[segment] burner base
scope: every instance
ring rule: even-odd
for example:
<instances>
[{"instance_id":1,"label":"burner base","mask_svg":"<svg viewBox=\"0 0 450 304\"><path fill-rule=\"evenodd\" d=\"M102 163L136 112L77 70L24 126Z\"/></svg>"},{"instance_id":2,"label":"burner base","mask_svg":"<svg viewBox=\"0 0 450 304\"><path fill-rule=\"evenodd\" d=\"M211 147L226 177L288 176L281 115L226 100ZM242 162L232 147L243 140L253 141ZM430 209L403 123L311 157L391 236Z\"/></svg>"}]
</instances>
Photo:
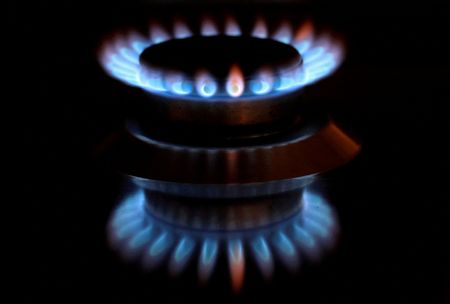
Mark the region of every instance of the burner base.
<instances>
[{"instance_id":1,"label":"burner base","mask_svg":"<svg viewBox=\"0 0 450 304\"><path fill-rule=\"evenodd\" d=\"M224 146L192 145L171 142L149 136L136 126L131 127L125 135L116 141L105 156L113 162L112 166L121 170L126 174L141 180L147 179L153 187L157 181L162 181L161 188L170 183L212 185L217 184L222 185L264 183L295 179L314 175L340 166L354 158L361 148L333 122L325 119L318 119L311 123L289 131L269 136L262 136L243 141L236 139L225 141Z\"/></svg>"}]
</instances>

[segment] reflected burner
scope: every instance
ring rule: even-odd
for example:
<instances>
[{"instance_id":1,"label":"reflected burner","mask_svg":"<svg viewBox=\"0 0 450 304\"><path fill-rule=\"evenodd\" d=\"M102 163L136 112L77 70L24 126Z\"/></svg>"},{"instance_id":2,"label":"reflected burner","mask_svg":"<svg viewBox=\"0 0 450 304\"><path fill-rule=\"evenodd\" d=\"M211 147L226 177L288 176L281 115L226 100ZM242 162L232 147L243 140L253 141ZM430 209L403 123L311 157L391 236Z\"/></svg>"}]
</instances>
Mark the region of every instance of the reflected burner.
<instances>
[{"instance_id":1,"label":"reflected burner","mask_svg":"<svg viewBox=\"0 0 450 304\"><path fill-rule=\"evenodd\" d=\"M180 206L168 204L163 213L156 214L151 209L155 206L151 196L145 196L143 189L137 189L121 202L111 217L109 235L112 243L126 259L138 261L144 268L149 269L165 265L173 275L181 273L189 263L197 263L199 281L206 282L213 274L217 263L227 262L230 273L231 285L236 292L244 285L247 259L251 259L259 269L262 276L267 279L272 276L275 262L279 262L289 271L296 271L304 259L317 260L325 250L333 246L338 228L338 222L333 209L321 194L307 186L300 196L290 202L290 207L283 218L274 217L269 219L263 215L267 212L267 205L260 202L254 205L250 215L254 227L249 226L245 229L227 228L217 229L211 228L193 229L204 221L221 223L220 215L227 214L227 223L242 221L245 211L241 204L227 206L226 211L223 207L212 219L213 210L208 210L209 214L186 214ZM176 214L180 217L189 217L184 219L184 225L177 225L173 219ZM220 261L220 256L226 256L228 261ZM261 224L256 224L259 215Z\"/></svg>"}]
</instances>

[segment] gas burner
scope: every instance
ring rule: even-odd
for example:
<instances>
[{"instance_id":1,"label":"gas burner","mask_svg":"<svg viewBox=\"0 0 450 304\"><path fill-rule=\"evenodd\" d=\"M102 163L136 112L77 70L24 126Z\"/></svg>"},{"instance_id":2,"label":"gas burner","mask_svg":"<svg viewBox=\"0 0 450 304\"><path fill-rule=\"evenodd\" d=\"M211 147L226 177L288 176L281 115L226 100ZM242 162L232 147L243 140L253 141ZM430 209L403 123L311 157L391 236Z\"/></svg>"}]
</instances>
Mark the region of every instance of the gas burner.
<instances>
[{"instance_id":1,"label":"gas burner","mask_svg":"<svg viewBox=\"0 0 450 304\"><path fill-rule=\"evenodd\" d=\"M313 189L320 174L345 164L358 154L360 147L315 105L303 101L297 93L304 87L328 75L338 67L342 59L343 47L330 35L315 35L311 22L304 22L295 32L291 23L284 21L273 31L262 18L257 19L252 30L246 33L233 18L225 18L223 31L211 18L203 18L199 33L195 33L186 24L178 21L173 25L173 37L155 23L151 24L149 39L133 31L105 43L100 54L100 60L105 70L116 79L150 93L141 95L141 99L128 103L131 108L123 135L112 144L105 155L115 168L120 169L137 189L123 200L112 216L109 233L113 244L125 257L139 260L145 268L151 269L166 263L173 274L180 273L197 254L199 278L204 282L209 278L222 252L227 256L233 290L238 291L243 286L246 261L250 256L265 278L270 278L276 264L284 264L288 270L297 270L303 256L315 259L332 244L338 227L334 211L320 192Z\"/></svg>"},{"instance_id":2,"label":"gas burner","mask_svg":"<svg viewBox=\"0 0 450 304\"><path fill-rule=\"evenodd\" d=\"M202 18L199 33L192 31L187 24L180 21L173 22L172 34L156 23L151 23L148 36L144 36L136 31L130 31L105 43L100 54L102 66L108 74L122 82L142 89L152 94L179 99L189 99L197 101L234 100L261 100L261 97L271 98L298 90L330 75L340 64L343 58L343 47L339 41L327 34L316 35L311 21L304 22L294 30L294 25L285 19L278 27L272 30L263 18L256 19L252 32L243 32L238 22L232 16L224 19L223 30L212 18Z\"/></svg>"}]
</instances>

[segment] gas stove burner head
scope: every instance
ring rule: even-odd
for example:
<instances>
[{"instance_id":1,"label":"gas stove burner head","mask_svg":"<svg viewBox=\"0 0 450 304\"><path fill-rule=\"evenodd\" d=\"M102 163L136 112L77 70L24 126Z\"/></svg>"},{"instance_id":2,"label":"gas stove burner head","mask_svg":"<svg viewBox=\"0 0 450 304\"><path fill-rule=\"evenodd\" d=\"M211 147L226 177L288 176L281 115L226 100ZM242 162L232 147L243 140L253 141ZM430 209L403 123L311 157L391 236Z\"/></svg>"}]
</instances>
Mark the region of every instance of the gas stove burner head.
<instances>
[{"instance_id":1,"label":"gas stove burner head","mask_svg":"<svg viewBox=\"0 0 450 304\"><path fill-rule=\"evenodd\" d=\"M151 23L147 37L132 31L106 42L100 54L102 66L114 78L150 93L132 103L125 130L107 150L105 157L124 173L138 190L123 201L111 218L110 235L113 243L126 257L138 260L144 267L151 268L167 263L170 272L179 273L197 254L199 278L204 281L210 277L220 256L227 256L232 288L237 291L242 287L248 258L252 258L264 277L271 278L276 263L283 264L289 270L296 270L303 256L315 258L333 243L337 227L335 214L322 195L312 189L319 175L344 164L358 154L360 147L328 117L312 106L300 102L296 95L302 88L330 75L340 64L343 58L343 45L329 35L317 35L309 21L297 27L285 20L274 29L262 18L257 18L251 30L244 30L234 18L226 18L221 25L210 18L203 18L198 32L194 32L185 22L174 22L171 34L156 23Z\"/></svg>"},{"instance_id":2,"label":"gas stove burner head","mask_svg":"<svg viewBox=\"0 0 450 304\"><path fill-rule=\"evenodd\" d=\"M226 101L259 100L264 97L272 97L296 91L321 79L330 75L340 64L343 58L343 47L336 39L326 35L317 36L310 21L305 22L296 29L285 19L277 28L271 29L262 17L257 19L251 32L243 32L238 22L232 18L226 18L222 29L210 18L205 18L201 21L200 32L194 33L184 22L175 21L171 33L156 23L151 23L147 37L132 31L106 42L100 53L100 59L103 67L109 75L129 85L138 87L152 94L178 100L183 99L198 101Z\"/></svg>"}]
</instances>

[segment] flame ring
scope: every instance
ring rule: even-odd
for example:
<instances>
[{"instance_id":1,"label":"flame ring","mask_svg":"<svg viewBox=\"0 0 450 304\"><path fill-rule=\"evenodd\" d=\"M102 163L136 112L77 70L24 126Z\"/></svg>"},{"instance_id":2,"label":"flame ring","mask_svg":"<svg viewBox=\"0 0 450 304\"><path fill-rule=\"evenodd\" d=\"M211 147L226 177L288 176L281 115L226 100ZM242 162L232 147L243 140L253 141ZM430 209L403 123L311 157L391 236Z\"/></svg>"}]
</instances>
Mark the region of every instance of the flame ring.
<instances>
[{"instance_id":1,"label":"flame ring","mask_svg":"<svg viewBox=\"0 0 450 304\"><path fill-rule=\"evenodd\" d=\"M175 73L163 73L146 69L141 66L139 59L143 51L150 46L172 39L185 39L195 35L185 23L178 21L173 24L173 35L169 34L164 28L154 22L150 27L148 37L143 36L135 31L131 31L106 42L100 52L100 59L103 69L112 77L128 85L140 88L152 94L164 96L208 101L218 97L219 93L217 81L206 71L200 71L192 84L183 75ZM243 82L236 86L236 71L231 71L229 81L227 81L225 97L230 100L261 96L270 96L282 94L298 90L328 76L338 68L343 58L343 47L337 40L325 35L317 37L314 33L313 25L309 21L305 22L295 31L290 23L285 20L271 35L264 19L258 18L250 36L262 39L271 39L290 45L296 49L303 58L303 65L298 69L276 76L267 69L263 69L248 83ZM232 17L226 20L223 33L219 31L217 26L212 19L205 18L201 24L200 36L213 36L222 34L229 36L239 36L243 35L237 22Z\"/></svg>"}]
</instances>

